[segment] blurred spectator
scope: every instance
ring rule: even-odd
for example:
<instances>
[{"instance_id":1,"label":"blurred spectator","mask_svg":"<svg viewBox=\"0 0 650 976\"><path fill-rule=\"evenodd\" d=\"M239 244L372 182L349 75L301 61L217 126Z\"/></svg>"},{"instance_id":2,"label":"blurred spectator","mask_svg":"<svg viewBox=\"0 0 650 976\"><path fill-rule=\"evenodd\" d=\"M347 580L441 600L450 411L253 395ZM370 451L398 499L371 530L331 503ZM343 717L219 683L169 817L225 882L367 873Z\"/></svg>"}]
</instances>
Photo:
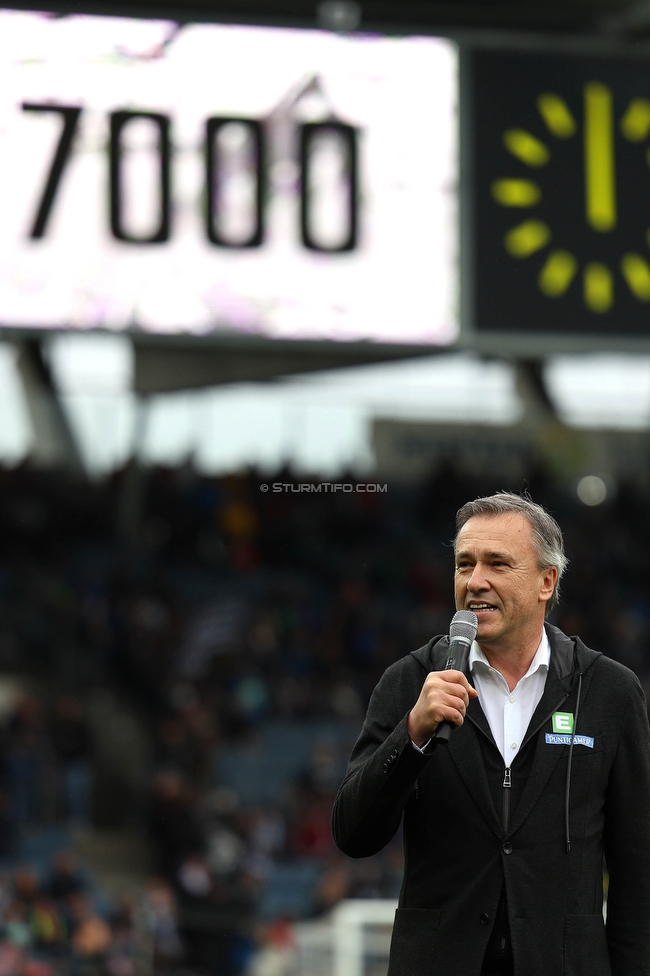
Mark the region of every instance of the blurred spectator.
<instances>
[{"instance_id":1,"label":"blurred spectator","mask_svg":"<svg viewBox=\"0 0 650 976\"><path fill-rule=\"evenodd\" d=\"M26 953L24 947L10 938L6 938L4 941L0 942L0 976L23 976L26 964Z\"/></svg>"},{"instance_id":2,"label":"blurred spectator","mask_svg":"<svg viewBox=\"0 0 650 976\"><path fill-rule=\"evenodd\" d=\"M16 821L22 825L32 825L43 820L46 808L45 795L50 778L48 768L50 756L49 743L46 736L43 709L37 698L31 695L24 695L17 703L9 722L6 766L12 809Z\"/></svg>"},{"instance_id":3,"label":"blurred spectator","mask_svg":"<svg viewBox=\"0 0 650 976\"><path fill-rule=\"evenodd\" d=\"M0 789L0 859L8 859L14 854L17 844L17 823L15 817L14 809L9 795L6 790Z\"/></svg>"},{"instance_id":4,"label":"blurred spectator","mask_svg":"<svg viewBox=\"0 0 650 976\"><path fill-rule=\"evenodd\" d=\"M299 976L299 959L292 929L289 919L281 918L266 926L260 926L258 933L259 950L247 971L246 976Z\"/></svg>"},{"instance_id":5,"label":"blurred spectator","mask_svg":"<svg viewBox=\"0 0 650 976\"><path fill-rule=\"evenodd\" d=\"M52 858L50 875L47 887L48 894L56 901L64 901L70 897L86 890L87 886L79 869L77 858L70 849L56 851Z\"/></svg>"},{"instance_id":6,"label":"blurred spectator","mask_svg":"<svg viewBox=\"0 0 650 976\"><path fill-rule=\"evenodd\" d=\"M178 928L178 913L176 900L171 884L161 879L154 879L149 882L145 900L145 910L148 930L151 934L153 965L156 972L170 970L182 957L183 951Z\"/></svg>"},{"instance_id":7,"label":"blurred spectator","mask_svg":"<svg viewBox=\"0 0 650 976\"><path fill-rule=\"evenodd\" d=\"M73 954L80 960L93 964L99 971L112 942L112 934L108 923L97 914L87 896L81 893L69 896L68 903L70 911L72 932L71 943Z\"/></svg>"},{"instance_id":8,"label":"blurred spectator","mask_svg":"<svg viewBox=\"0 0 650 976\"><path fill-rule=\"evenodd\" d=\"M61 779L64 805L64 816L70 828L86 828L90 826L92 807L92 789L91 742L89 729L80 702L71 695L65 695L60 697L56 703L51 729L52 742L57 759Z\"/></svg>"},{"instance_id":9,"label":"blurred spectator","mask_svg":"<svg viewBox=\"0 0 650 976\"><path fill-rule=\"evenodd\" d=\"M349 864L342 858L337 860L332 860L322 875L316 887L315 900L317 914L325 913L331 910L338 902L351 896L352 892L351 870Z\"/></svg>"},{"instance_id":10,"label":"blurred spectator","mask_svg":"<svg viewBox=\"0 0 650 976\"><path fill-rule=\"evenodd\" d=\"M299 800L289 843L290 848L293 853L301 857L326 859L334 854L335 849L333 843L331 831L331 812L332 802L331 797L321 797L311 794L304 794Z\"/></svg>"},{"instance_id":11,"label":"blurred spectator","mask_svg":"<svg viewBox=\"0 0 650 976\"><path fill-rule=\"evenodd\" d=\"M180 774L172 770L158 773L154 779L149 826L152 839L156 847L161 868L164 874L170 877L174 876L184 857L201 846L201 836L198 826L196 809L190 791Z\"/></svg>"}]
</instances>

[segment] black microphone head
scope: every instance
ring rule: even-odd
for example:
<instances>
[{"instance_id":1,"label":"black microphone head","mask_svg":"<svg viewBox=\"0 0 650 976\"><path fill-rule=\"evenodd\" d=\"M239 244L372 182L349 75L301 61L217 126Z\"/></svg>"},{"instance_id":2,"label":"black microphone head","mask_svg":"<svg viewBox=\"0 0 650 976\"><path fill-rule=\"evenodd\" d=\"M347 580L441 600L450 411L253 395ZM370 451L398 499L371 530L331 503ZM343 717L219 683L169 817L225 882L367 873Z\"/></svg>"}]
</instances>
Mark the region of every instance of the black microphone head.
<instances>
[{"instance_id":1,"label":"black microphone head","mask_svg":"<svg viewBox=\"0 0 650 976\"><path fill-rule=\"evenodd\" d=\"M475 640L478 628L478 619L475 613L465 610L461 610L456 612L450 624L449 635L450 640L459 639L466 641L471 644Z\"/></svg>"}]
</instances>

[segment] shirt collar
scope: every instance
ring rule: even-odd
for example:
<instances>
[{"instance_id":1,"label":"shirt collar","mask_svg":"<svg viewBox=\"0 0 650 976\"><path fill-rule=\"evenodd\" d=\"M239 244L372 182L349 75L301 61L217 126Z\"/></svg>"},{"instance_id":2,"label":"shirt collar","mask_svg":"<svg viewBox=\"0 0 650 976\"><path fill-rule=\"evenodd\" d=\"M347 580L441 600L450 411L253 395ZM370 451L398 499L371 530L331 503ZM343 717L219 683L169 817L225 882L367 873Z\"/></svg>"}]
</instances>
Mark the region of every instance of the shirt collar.
<instances>
[{"instance_id":1,"label":"shirt collar","mask_svg":"<svg viewBox=\"0 0 650 976\"><path fill-rule=\"evenodd\" d=\"M532 675L538 670L543 667L548 670L550 663L550 658L551 654L550 643L545 629L543 629L541 639L539 645L525 677ZM469 659L469 670L473 673L475 664L481 665L488 669L492 667L476 639L472 644Z\"/></svg>"}]
</instances>

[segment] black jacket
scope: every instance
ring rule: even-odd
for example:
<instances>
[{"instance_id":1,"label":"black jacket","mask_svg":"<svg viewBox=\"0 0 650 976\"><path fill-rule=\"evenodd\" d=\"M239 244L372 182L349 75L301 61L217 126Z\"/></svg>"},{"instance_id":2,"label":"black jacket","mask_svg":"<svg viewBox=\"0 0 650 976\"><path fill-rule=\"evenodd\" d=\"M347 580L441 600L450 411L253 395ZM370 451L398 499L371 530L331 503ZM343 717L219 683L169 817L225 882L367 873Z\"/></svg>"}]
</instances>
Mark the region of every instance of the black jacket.
<instances>
[{"instance_id":1,"label":"black jacket","mask_svg":"<svg viewBox=\"0 0 650 976\"><path fill-rule=\"evenodd\" d=\"M511 769L512 787L503 788L504 764L477 698L471 701L464 724L452 734L450 743L422 756L411 744L405 724L428 672L444 668L448 638L438 638L389 667L373 693L365 721L333 808L333 831L338 847L353 858L375 854L393 837L404 817L405 872L393 932L389 976L478 976L505 883L515 976L650 976L650 735L644 694L634 673L548 625L552 659L545 689ZM565 809L570 746L546 741L554 711L576 713L581 686L576 735L593 738L593 747L574 742L570 766L568 814ZM604 854L610 878L606 930L602 915Z\"/></svg>"}]
</instances>

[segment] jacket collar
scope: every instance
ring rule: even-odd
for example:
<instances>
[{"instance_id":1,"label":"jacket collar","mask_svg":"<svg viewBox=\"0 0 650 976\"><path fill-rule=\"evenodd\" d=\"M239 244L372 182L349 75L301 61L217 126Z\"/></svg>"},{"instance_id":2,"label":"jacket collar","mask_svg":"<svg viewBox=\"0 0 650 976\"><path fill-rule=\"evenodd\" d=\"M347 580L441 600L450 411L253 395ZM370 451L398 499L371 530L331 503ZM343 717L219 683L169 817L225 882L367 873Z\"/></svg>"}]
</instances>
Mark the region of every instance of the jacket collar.
<instances>
[{"instance_id":1,"label":"jacket collar","mask_svg":"<svg viewBox=\"0 0 650 976\"><path fill-rule=\"evenodd\" d=\"M586 647L578 637L568 637L555 626L546 623L545 627L551 647L551 667L548 674L554 673L568 692L579 673L587 671L601 654ZM440 635L433 638L426 644L411 653L427 673L434 670L443 670L446 662L449 643L449 637Z\"/></svg>"}]
</instances>

